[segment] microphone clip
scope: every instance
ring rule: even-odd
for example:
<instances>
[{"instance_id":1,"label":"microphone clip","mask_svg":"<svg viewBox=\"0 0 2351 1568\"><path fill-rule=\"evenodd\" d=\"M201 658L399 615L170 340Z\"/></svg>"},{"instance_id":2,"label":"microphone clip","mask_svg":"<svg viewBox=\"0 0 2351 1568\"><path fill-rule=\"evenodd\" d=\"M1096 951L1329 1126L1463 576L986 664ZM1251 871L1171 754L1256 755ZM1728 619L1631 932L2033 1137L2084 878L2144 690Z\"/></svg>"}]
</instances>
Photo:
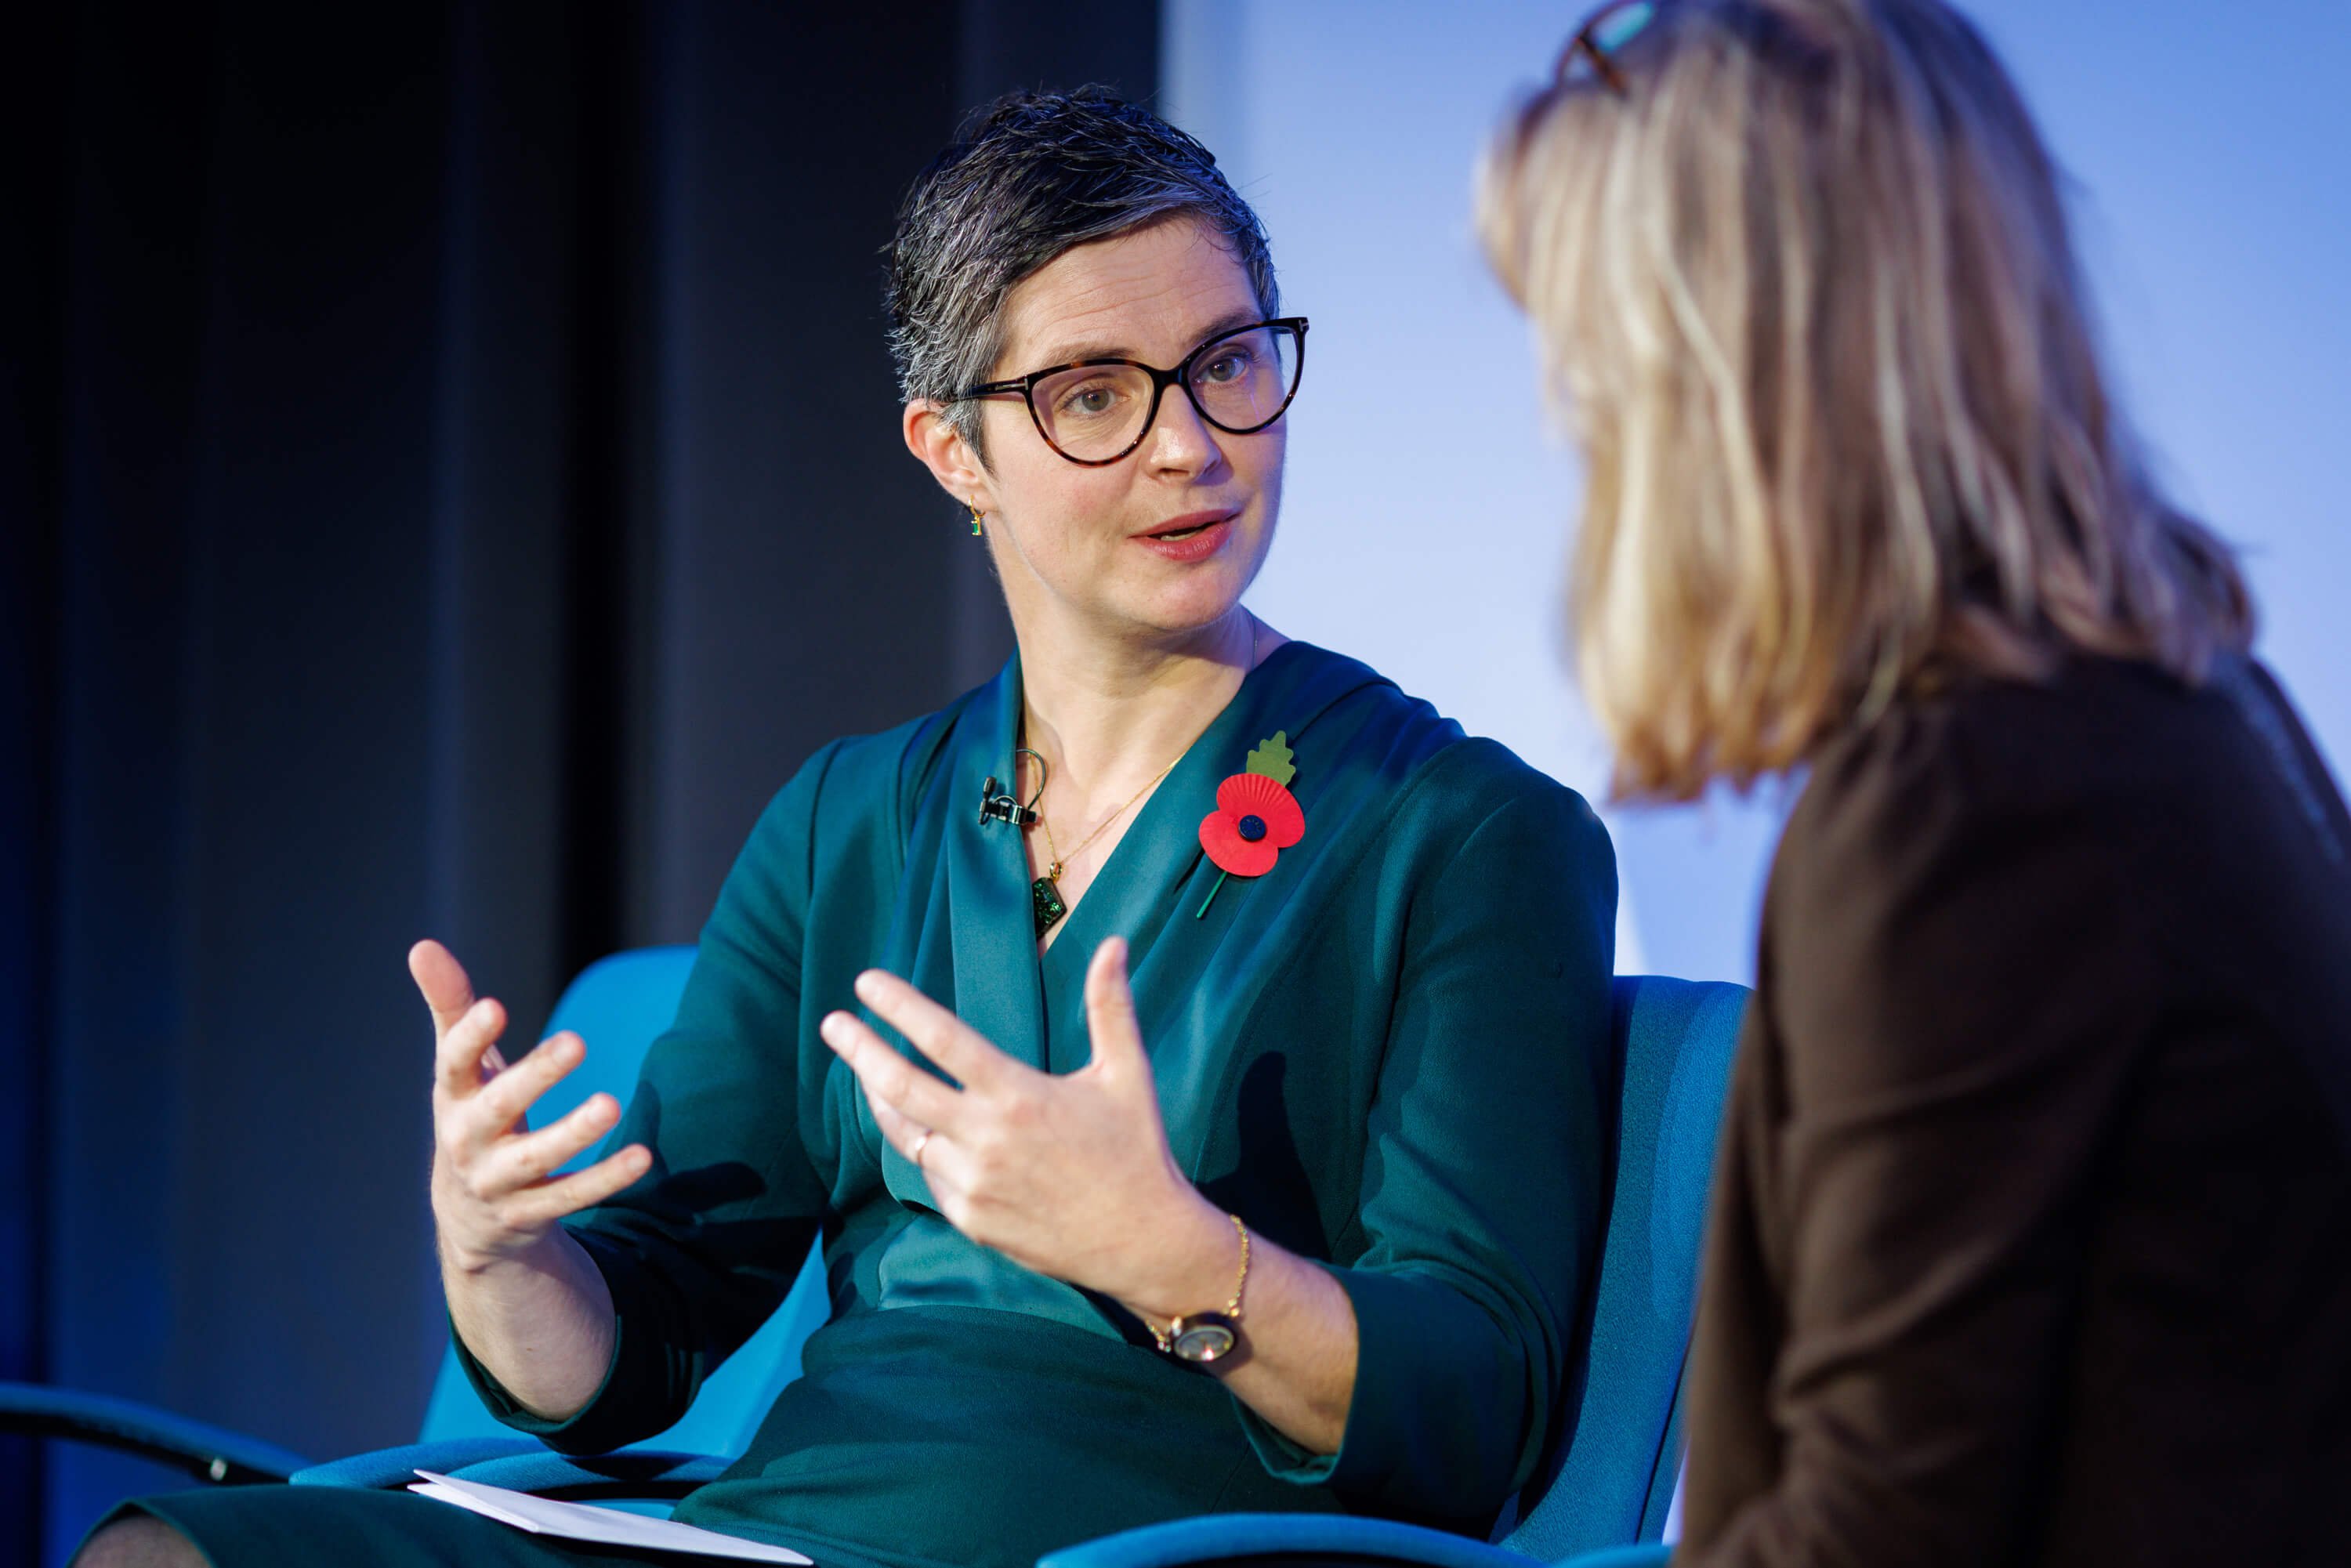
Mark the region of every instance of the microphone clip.
<instances>
[{"instance_id":1,"label":"microphone clip","mask_svg":"<svg viewBox=\"0 0 2351 1568\"><path fill-rule=\"evenodd\" d=\"M1038 813L1021 805L1014 795L1005 791L997 778L989 775L984 782L977 822L984 827L994 821L1008 822L1019 828L1027 828L1039 821Z\"/></svg>"}]
</instances>

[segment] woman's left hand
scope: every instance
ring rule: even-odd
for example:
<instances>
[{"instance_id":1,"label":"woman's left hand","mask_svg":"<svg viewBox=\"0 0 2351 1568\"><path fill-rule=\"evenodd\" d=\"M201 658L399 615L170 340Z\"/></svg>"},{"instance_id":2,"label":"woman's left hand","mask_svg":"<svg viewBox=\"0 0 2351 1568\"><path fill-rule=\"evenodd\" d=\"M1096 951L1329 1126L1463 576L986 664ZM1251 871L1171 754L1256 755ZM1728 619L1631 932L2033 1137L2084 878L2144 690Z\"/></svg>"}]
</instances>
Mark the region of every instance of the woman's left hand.
<instances>
[{"instance_id":1,"label":"woman's left hand","mask_svg":"<svg viewBox=\"0 0 2351 1568\"><path fill-rule=\"evenodd\" d=\"M941 1213L963 1233L1035 1270L1107 1295L1141 1312L1184 1311L1203 1290L1201 1261L1234 1246L1229 1224L1186 1179L1171 1156L1128 982L1125 942L1113 937L1101 944L1090 963L1084 993L1092 1054L1086 1067L1066 1075L1050 1075L1016 1061L904 980L883 971L868 970L855 983L858 998L961 1085L959 1089L920 1069L853 1014L833 1011L820 1025L823 1040L856 1074L885 1139L922 1170Z\"/></svg>"}]
</instances>

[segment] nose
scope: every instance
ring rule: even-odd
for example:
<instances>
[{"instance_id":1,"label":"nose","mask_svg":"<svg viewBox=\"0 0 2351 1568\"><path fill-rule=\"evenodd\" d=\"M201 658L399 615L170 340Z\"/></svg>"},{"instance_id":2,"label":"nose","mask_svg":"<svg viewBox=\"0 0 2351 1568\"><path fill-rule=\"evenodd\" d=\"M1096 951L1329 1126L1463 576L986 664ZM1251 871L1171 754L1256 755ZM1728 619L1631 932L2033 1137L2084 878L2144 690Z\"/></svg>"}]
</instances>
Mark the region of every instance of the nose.
<instances>
[{"instance_id":1,"label":"nose","mask_svg":"<svg viewBox=\"0 0 2351 1568\"><path fill-rule=\"evenodd\" d=\"M1197 479L1219 468L1226 459L1216 430L1207 424L1180 385L1167 388L1151 432L1144 444L1145 461L1152 471L1183 478Z\"/></svg>"}]
</instances>

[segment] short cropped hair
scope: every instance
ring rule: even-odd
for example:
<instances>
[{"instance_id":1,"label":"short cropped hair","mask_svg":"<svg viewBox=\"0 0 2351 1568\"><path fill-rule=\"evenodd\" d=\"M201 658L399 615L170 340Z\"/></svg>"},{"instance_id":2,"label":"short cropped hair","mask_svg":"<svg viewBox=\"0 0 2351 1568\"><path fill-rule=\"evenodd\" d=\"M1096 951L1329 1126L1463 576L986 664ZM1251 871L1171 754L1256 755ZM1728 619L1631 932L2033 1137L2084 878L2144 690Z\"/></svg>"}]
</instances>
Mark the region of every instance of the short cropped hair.
<instances>
[{"instance_id":1,"label":"short cropped hair","mask_svg":"<svg viewBox=\"0 0 2351 1568\"><path fill-rule=\"evenodd\" d=\"M1264 228L1198 141L1154 114L1097 86L1069 93L1015 92L974 111L951 144L918 175L904 199L887 256L886 301L892 325L890 339L904 401L933 400L947 405L949 421L980 453L977 405L956 395L989 377L1002 349L1004 305L1014 287L1068 250L1180 214L1194 216L1228 246L1244 270L1266 317L1279 314L1278 288Z\"/></svg>"},{"instance_id":2,"label":"short cropped hair","mask_svg":"<svg viewBox=\"0 0 2351 1568\"><path fill-rule=\"evenodd\" d=\"M2143 660L2191 682L2252 638L2253 609L2231 550L2165 497L2138 458L2098 353L2053 163L2009 76L1978 32L1944 0L1696 0L1662 6L1614 58L1622 93L1598 74L1547 87L1506 119L1481 171L1480 227L1496 271L1532 316L1555 395L1585 453L1588 479L1570 596L1579 679L1615 750L1620 794L1687 799L1718 777L1742 783L1794 767L1835 733L1871 722L1893 700L1966 673L2035 680L2076 651Z\"/></svg>"}]
</instances>

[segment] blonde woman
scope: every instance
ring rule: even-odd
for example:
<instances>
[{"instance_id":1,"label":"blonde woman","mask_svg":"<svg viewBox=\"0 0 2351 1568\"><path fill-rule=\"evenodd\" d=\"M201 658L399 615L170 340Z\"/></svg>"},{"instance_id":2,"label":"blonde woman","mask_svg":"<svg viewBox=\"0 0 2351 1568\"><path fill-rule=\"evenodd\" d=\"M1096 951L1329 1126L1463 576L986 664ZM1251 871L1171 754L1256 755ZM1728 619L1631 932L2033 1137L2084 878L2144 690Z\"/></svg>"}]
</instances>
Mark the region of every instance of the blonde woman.
<instances>
[{"instance_id":1,"label":"blonde woman","mask_svg":"<svg viewBox=\"0 0 2351 1568\"><path fill-rule=\"evenodd\" d=\"M1758 983L1724 1135L1697 1342L1682 1559L1706 1564L2342 1563L2351 1548L2351 819L2275 680L2249 657L2253 612L2230 550L2168 504L2135 461L2093 340L2051 161L2009 78L1970 24L1940 0L1670 0L1608 7L1572 37L1554 82L1506 121L1484 170L1481 225L1497 270L1529 310L1590 473L1572 591L1581 679L1617 751L1621 793L1661 800L1804 770L1764 907Z\"/></svg>"}]
</instances>

